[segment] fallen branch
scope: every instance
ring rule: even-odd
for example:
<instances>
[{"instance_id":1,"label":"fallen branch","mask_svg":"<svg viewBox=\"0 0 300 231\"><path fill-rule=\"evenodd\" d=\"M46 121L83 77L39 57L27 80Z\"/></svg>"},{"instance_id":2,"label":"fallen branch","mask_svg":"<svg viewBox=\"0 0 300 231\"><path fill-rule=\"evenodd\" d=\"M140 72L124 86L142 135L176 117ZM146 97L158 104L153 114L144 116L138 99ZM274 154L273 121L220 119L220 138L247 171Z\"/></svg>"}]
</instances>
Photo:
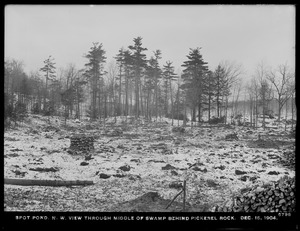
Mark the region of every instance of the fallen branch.
<instances>
[{"instance_id":1,"label":"fallen branch","mask_svg":"<svg viewBox=\"0 0 300 231\"><path fill-rule=\"evenodd\" d=\"M9 179L5 178L4 181L5 184L15 185L30 186L34 185L39 186L67 186L86 185L92 185L94 184L93 181L79 181L81 180L73 181L68 181L50 180L40 180L22 179Z\"/></svg>"},{"instance_id":2,"label":"fallen branch","mask_svg":"<svg viewBox=\"0 0 300 231\"><path fill-rule=\"evenodd\" d=\"M183 213L185 210L186 196L186 180L184 180L183 187Z\"/></svg>"},{"instance_id":3,"label":"fallen branch","mask_svg":"<svg viewBox=\"0 0 300 231\"><path fill-rule=\"evenodd\" d=\"M180 191L172 200L166 207L165 209L168 209L170 206L175 200L184 190L184 189Z\"/></svg>"}]
</instances>

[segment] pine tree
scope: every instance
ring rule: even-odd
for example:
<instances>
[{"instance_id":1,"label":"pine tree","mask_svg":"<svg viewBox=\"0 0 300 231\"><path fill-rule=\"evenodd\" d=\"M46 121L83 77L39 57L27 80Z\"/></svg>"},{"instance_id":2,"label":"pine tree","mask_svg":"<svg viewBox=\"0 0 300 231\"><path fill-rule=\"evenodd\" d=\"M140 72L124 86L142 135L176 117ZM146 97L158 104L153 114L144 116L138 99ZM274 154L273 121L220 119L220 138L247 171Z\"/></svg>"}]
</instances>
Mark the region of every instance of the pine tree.
<instances>
[{"instance_id":1,"label":"pine tree","mask_svg":"<svg viewBox=\"0 0 300 231\"><path fill-rule=\"evenodd\" d=\"M135 80L135 109L136 117L138 118L140 114L140 87L142 72L143 70L146 66L146 55L142 53L147 50L147 48L143 48L142 45L142 37L138 37L133 39L134 43L134 45L130 45L128 48L132 51L132 55L133 65Z\"/></svg>"},{"instance_id":2,"label":"pine tree","mask_svg":"<svg viewBox=\"0 0 300 231\"><path fill-rule=\"evenodd\" d=\"M168 114L168 88L170 92L171 106L171 111L172 125L173 127L174 113L174 108L173 110L174 103L172 91L172 80L176 80L178 78L176 74L174 72L174 66L172 66L172 62L168 61L167 60L166 65L163 66L163 77L165 81L165 105L166 103L165 109L166 117Z\"/></svg>"},{"instance_id":3,"label":"pine tree","mask_svg":"<svg viewBox=\"0 0 300 231\"><path fill-rule=\"evenodd\" d=\"M218 65L214 72L215 82L216 95L217 113L217 117L220 118L221 116L221 109L220 111L223 102L221 100L223 97L225 95L227 86L226 85L226 81L225 77L226 77L225 69L219 65Z\"/></svg>"},{"instance_id":4,"label":"pine tree","mask_svg":"<svg viewBox=\"0 0 300 231\"><path fill-rule=\"evenodd\" d=\"M115 58L118 64L119 68L119 77L118 75L119 85L118 83L117 87L119 91L119 96L118 103L117 114L120 115L121 115L122 109L121 99L122 87L122 76L124 75L125 63L125 57L124 52L125 52L123 48L122 47L119 51L119 52Z\"/></svg>"},{"instance_id":5,"label":"pine tree","mask_svg":"<svg viewBox=\"0 0 300 231\"><path fill-rule=\"evenodd\" d=\"M45 112L47 110L46 105L46 99L48 96L48 82L49 80L54 81L55 77L56 70L55 72L56 66L55 68L54 58L51 58L51 54L44 62L44 67L40 68L40 71L44 72L44 73L46 80L45 93L44 95L43 108Z\"/></svg>"},{"instance_id":6,"label":"pine tree","mask_svg":"<svg viewBox=\"0 0 300 231\"><path fill-rule=\"evenodd\" d=\"M200 123L202 114L201 112L203 105L203 96L204 86L205 77L208 71L207 63L203 59L200 53L200 47L195 49L190 49L190 52L187 56L188 60L184 62L183 67L186 67L183 71L183 75L182 75L184 82L181 87L186 90L186 94L187 100L191 108L192 114L192 121L195 121L196 111L196 107L198 107L198 120Z\"/></svg>"},{"instance_id":7,"label":"pine tree","mask_svg":"<svg viewBox=\"0 0 300 231\"><path fill-rule=\"evenodd\" d=\"M91 118L96 120L97 116L97 95L99 104L98 108L99 112L99 117L101 114L100 108L101 100L101 88L103 85L103 75L104 73L103 66L106 61L105 53L106 53L103 47L102 43L101 43L95 42L97 43L93 43L93 45L90 49L89 53L84 56L89 60L89 62L85 64L86 69L85 74L87 77L90 83L92 91L91 94Z\"/></svg>"}]
</instances>

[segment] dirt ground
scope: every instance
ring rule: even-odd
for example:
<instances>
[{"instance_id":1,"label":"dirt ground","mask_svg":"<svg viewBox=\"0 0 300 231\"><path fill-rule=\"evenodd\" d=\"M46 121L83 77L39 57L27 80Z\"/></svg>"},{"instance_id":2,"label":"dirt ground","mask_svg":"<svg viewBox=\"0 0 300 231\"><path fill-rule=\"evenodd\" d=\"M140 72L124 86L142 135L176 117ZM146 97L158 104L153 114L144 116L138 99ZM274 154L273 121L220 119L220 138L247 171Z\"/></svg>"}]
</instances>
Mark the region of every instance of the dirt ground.
<instances>
[{"instance_id":1,"label":"dirt ground","mask_svg":"<svg viewBox=\"0 0 300 231\"><path fill-rule=\"evenodd\" d=\"M291 135L290 127L284 132L284 125L270 127L265 130L261 128L255 129L241 126L205 125L198 127L186 127L184 132L172 130L171 121L163 118L156 123L147 123L142 120L138 121L128 118L125 125L125 117L111 118L106 121L105 125L94 122L71 120L66 125L57 117L44 117L35 115L30 117L16 128L5 131L4 136L4 177L12 179L68 180L78 180L93 181L93 185L83 186L52 187L48 186L25 186L4 184L4 199L5 211L83 211L116 212L123 211L140 212L161 211L166 212L183 211L182 194L166 209L171 200L182 190L182 181L186 179L186 211L214 212L216 207L229 206L235 197L252 187L264 185L276 181L284 176L294 177L295 173L295 136ZM87 153L75 152L70 151L70 138L75 134L83 134L95 137L94 150Z\"/></svg>"}]
</instances>

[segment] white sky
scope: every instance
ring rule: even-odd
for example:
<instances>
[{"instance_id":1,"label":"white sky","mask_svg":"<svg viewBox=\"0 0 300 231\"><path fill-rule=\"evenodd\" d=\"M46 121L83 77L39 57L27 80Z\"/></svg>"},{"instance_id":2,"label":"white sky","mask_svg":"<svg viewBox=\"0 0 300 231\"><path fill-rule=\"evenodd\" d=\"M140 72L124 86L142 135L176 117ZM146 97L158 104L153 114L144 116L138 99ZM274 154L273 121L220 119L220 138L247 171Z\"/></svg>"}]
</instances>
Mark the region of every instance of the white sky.
<instances>
[{"instance_id":1,"label":"white sky","mask_svg":"<svg viewBox=\"0 0 300 231\"><path fill-rule=\"evenodd\" d=\"M129 45L133 45L133 38L139 36L143 37L143 46L147 48L147 59L156 48L162 51L161 67L168 60L172 61L176 71L186 59L190 48L202 47L201 51L204 59L212 70L222 61L227 60L242 64L246 72L245 77L250 77L258 63L262 61L273 67L286 63L294 68L295 63L295 8L291 5L196 5L96 5L92 6L86 5L8 5L5 9L5 57L24 61L24 68L27 73L38 70L43 65L43 61L51 54L55 59L57 68L66 66L70 63L74 63L79 70L88 61L82 56L88 52L93 42L101 42L106 51L107 63L116 55L121 47L127 48Z\"/></svg>"}]
</instances>

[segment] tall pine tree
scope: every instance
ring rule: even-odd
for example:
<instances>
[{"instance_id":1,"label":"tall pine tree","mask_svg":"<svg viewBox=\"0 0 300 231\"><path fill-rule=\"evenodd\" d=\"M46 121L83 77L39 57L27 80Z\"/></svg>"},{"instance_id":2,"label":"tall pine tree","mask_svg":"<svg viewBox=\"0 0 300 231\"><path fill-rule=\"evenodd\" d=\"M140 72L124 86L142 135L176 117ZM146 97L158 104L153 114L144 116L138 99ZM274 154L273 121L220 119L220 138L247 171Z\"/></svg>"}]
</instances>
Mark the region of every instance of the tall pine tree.
<instances>
[{"instance_id":1,"label":"tall pine tree","mask_svg":"<svg viewBox=\"0 0 300 231\"><path fill-rule=\"evenodd\" d=\"M202 114L204 86L205 77L208 71L207 62L204 61L200 52L200 47L195 49L190 49L190 53L187 56L188 60L184 62L185 63L181 66L185 68L182 76L184 82L181 87L186 90L186 97L192 112L192 121L196 121L196 109L198 106L198 120L200 123Z\"/></svg>"},{"instance_id":2,"label":"tall pine tree","mask_svg":"<svg viewBox=\"0 0 300 231\"><path fill-rule=\"evenodd\" d=\"M132 56L133 65L135 80L135 111L136 117L139 117L140 113L140 86L142 74L143 69L146 67L146 56L143 52L147 50L147 48L143 48L142 45L142 37L138 37L133 39L134 43L134 45L130 45L128 48L132 51Z\"/></svg>"},{"instance_id":3,"label":"tall pine tree","mask_svg":"<svg viewBox=\"0 0 300 231\"><path fill-rule=\"evenodd\" d=\"M46 107L46 98L48 98L48 82L49 80L53 81L55 79L55 75L56 71L55 72L56 66L55 68L54 58L51 57L51 54L44 62L45 65L41 68L40 67L40 71L44 72L44 75L46 79L46 85L45 90L43 103L43 107L44 111L47 110Z\"/></svg>"},{"instance_id":4,"label":"tall pine tree","mask_svg":"<svg viewBox=\"0 0 300 231\"><path fill-rule=\"evenodd\" d=\"M85 75L88 79L89 80L92 91L91 92L91 118L96 120L97 116L97 95L98 97L99 107L98 105L99 116L101 116L101 110L100 106L101 102L101 89L103 82L104 67L103 66L106 61L105 51L102 44L97 42L92 44L94 45L91 47L89 52L85 56L89 61L85 65L86 68Z\"/></svg>"}]
</instances>

